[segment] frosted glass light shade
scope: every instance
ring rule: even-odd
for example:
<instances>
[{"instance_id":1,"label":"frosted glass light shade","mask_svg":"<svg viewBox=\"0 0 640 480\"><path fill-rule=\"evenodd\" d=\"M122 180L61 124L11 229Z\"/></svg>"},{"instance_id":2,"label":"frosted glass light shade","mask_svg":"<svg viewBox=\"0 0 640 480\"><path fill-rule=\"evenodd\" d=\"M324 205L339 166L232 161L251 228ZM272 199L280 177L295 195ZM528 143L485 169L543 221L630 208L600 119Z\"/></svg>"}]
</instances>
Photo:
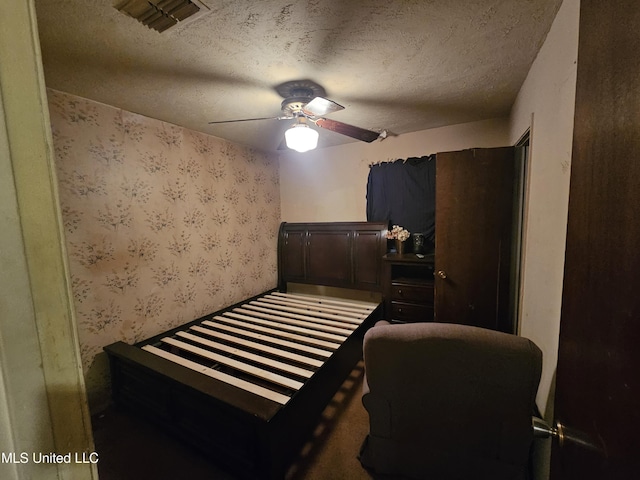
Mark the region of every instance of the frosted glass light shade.
<instances>
[{"instance_id":1,"label":"frosted glass light shade","mask_svg":"<svg viewBox=\"0 0 640 480\"><path fill-rule=\"evenodd\" d=\"M287 147L300 152L305 152L316 148L317 146L319 135L317 131L304 124L296 124L285 132L285 139Z\"/></svg>"}]
</instances>

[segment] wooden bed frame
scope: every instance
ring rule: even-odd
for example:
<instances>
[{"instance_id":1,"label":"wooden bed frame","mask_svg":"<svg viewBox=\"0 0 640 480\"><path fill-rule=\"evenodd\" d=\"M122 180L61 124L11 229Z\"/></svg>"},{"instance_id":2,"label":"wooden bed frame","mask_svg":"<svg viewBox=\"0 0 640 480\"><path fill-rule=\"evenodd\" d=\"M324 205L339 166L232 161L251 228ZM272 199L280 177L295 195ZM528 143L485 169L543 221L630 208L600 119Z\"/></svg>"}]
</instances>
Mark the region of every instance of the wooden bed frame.
<instances>
[{"instance_id":1,"label":"wooden bed frame","mask_svg":"<svg viewBox=\"0 0 640 480\"><path fill-rule=\"evenodd\" d=\"M221 467L242 478L283 478L289 466L313 431L323 410L362 356L362 339L366 330L382 317L382 306L377 303L365 308L367 314L356 313L365 302L335 302L319 296L320 306L308 306L318 298L286 294L289 282L381 292L382 258L386 251L386 224L369 222L341 222L337 223L282 223L278 243L278 290L269 291L134 345L118 342L105 347L110 362L113 399L117 407L147 418L200 451ZM194 332L234 316L242 318L251 309L264 311L265 302L273 303L285 322L292 322L294 333L286 347L265 339L264 350L294 350L295 344L308 344L309 330L298 326L315 318L344 337L322 358L315 353L309 354L316 366L303 365L295 352L291 366L278 366L277 371L302 368L312 370L310 375L294 373L295 380L281 379L277 372L260 373L262 365L274 362L274 355L267 354L269 361L255 360L256 332L250 337L241 332L242 341L254 345L244 358L232 349L238 345L227 335L213 339L217 346L212 354L184 344ZM273 315L263 313L269 328ZM352 327L342 327L343 316ZM271 376L278 377L275 388L271 382ZM256 385L246 389L249 382Z\"/></svg>"}]
</instances>

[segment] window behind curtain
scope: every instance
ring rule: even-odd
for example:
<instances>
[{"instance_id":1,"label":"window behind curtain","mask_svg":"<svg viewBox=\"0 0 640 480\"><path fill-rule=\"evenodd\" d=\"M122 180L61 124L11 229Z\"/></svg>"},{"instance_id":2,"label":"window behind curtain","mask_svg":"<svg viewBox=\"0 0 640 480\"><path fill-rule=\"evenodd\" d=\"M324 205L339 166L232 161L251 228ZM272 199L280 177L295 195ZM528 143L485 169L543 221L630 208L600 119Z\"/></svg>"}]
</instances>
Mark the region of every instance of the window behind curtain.
<instances>
[{"instance_id":1,"label":"window behind curtain","mask_svg":"<svg viewBox=\"0 0 640 480\"><path fill-rule=\"evenodd\" d=\"M412 233L423 233L426 239L433 242L435 233L435 155L420 157L414 157L406 159L372 165L369 174L367 188L367 221L385 221L392 225L400 225Z\"/></svg>"}]
</instances>

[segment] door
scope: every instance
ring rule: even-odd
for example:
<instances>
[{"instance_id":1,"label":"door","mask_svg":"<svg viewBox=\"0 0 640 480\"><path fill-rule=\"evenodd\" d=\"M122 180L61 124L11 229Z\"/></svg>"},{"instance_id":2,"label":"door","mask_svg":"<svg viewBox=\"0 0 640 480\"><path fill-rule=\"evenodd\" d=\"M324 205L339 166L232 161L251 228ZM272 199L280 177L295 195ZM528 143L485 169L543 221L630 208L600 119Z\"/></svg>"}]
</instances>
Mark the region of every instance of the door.
<instances>
[{"instance_id":1,"label":"door","mask_svg":"<svg viewBox=\"0 0 640 480\"><path fill-rule=\"evenodd\" d=\"M564 280L555 401L555 421L589 438L590 446L569 441L553 443L551 461L551 480L610 480L638 478L640 470L640 132L640 34L640 11L636 0L619 0L608 2L581 0L580 5L580 24L576 102Z\"/></svg>"},{"instance_id":2,"label":"door","mask_svg":"<svg viewBox=\"0 0 640 480\"><path fill-rule=\"evenodd\" d=\"M509 331L513 328L509 316L509 292L514 191L515 160L513 146L487 149L475 149L437 154L436 169L435 321L440 322L473 325L503 331Z\"/></svg>"}]
</instances>

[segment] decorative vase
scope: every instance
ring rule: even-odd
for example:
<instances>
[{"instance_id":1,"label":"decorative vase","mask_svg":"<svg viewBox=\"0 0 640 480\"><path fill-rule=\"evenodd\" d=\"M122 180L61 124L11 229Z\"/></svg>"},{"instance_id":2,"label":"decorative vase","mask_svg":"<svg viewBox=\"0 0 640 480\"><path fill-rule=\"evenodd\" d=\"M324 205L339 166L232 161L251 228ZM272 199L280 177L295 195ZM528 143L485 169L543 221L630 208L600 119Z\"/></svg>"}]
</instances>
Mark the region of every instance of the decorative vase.
<instances>
[{"instance_id":1,"label":"decorative vase","mask_svg":"<svg viewBox=\"0 0 640 480\"><path fill-rule=\"evenodd\" d=\"M395 241L396 251L398 255L403 255L404 253L404 242L397 239Z\"/></svg>"},{"instance_id":2,"label":"decorative vase","mask_svg":"<svg viewBox=\"0 0 640 480\"><path fill-rule=\"evenodd\" d=\"M412 233L413 243L413 252L421 254L424 253L424 246L425 239L423 234L421 233L414 233L413 235Z\"/></svg>"}]
</instances>

